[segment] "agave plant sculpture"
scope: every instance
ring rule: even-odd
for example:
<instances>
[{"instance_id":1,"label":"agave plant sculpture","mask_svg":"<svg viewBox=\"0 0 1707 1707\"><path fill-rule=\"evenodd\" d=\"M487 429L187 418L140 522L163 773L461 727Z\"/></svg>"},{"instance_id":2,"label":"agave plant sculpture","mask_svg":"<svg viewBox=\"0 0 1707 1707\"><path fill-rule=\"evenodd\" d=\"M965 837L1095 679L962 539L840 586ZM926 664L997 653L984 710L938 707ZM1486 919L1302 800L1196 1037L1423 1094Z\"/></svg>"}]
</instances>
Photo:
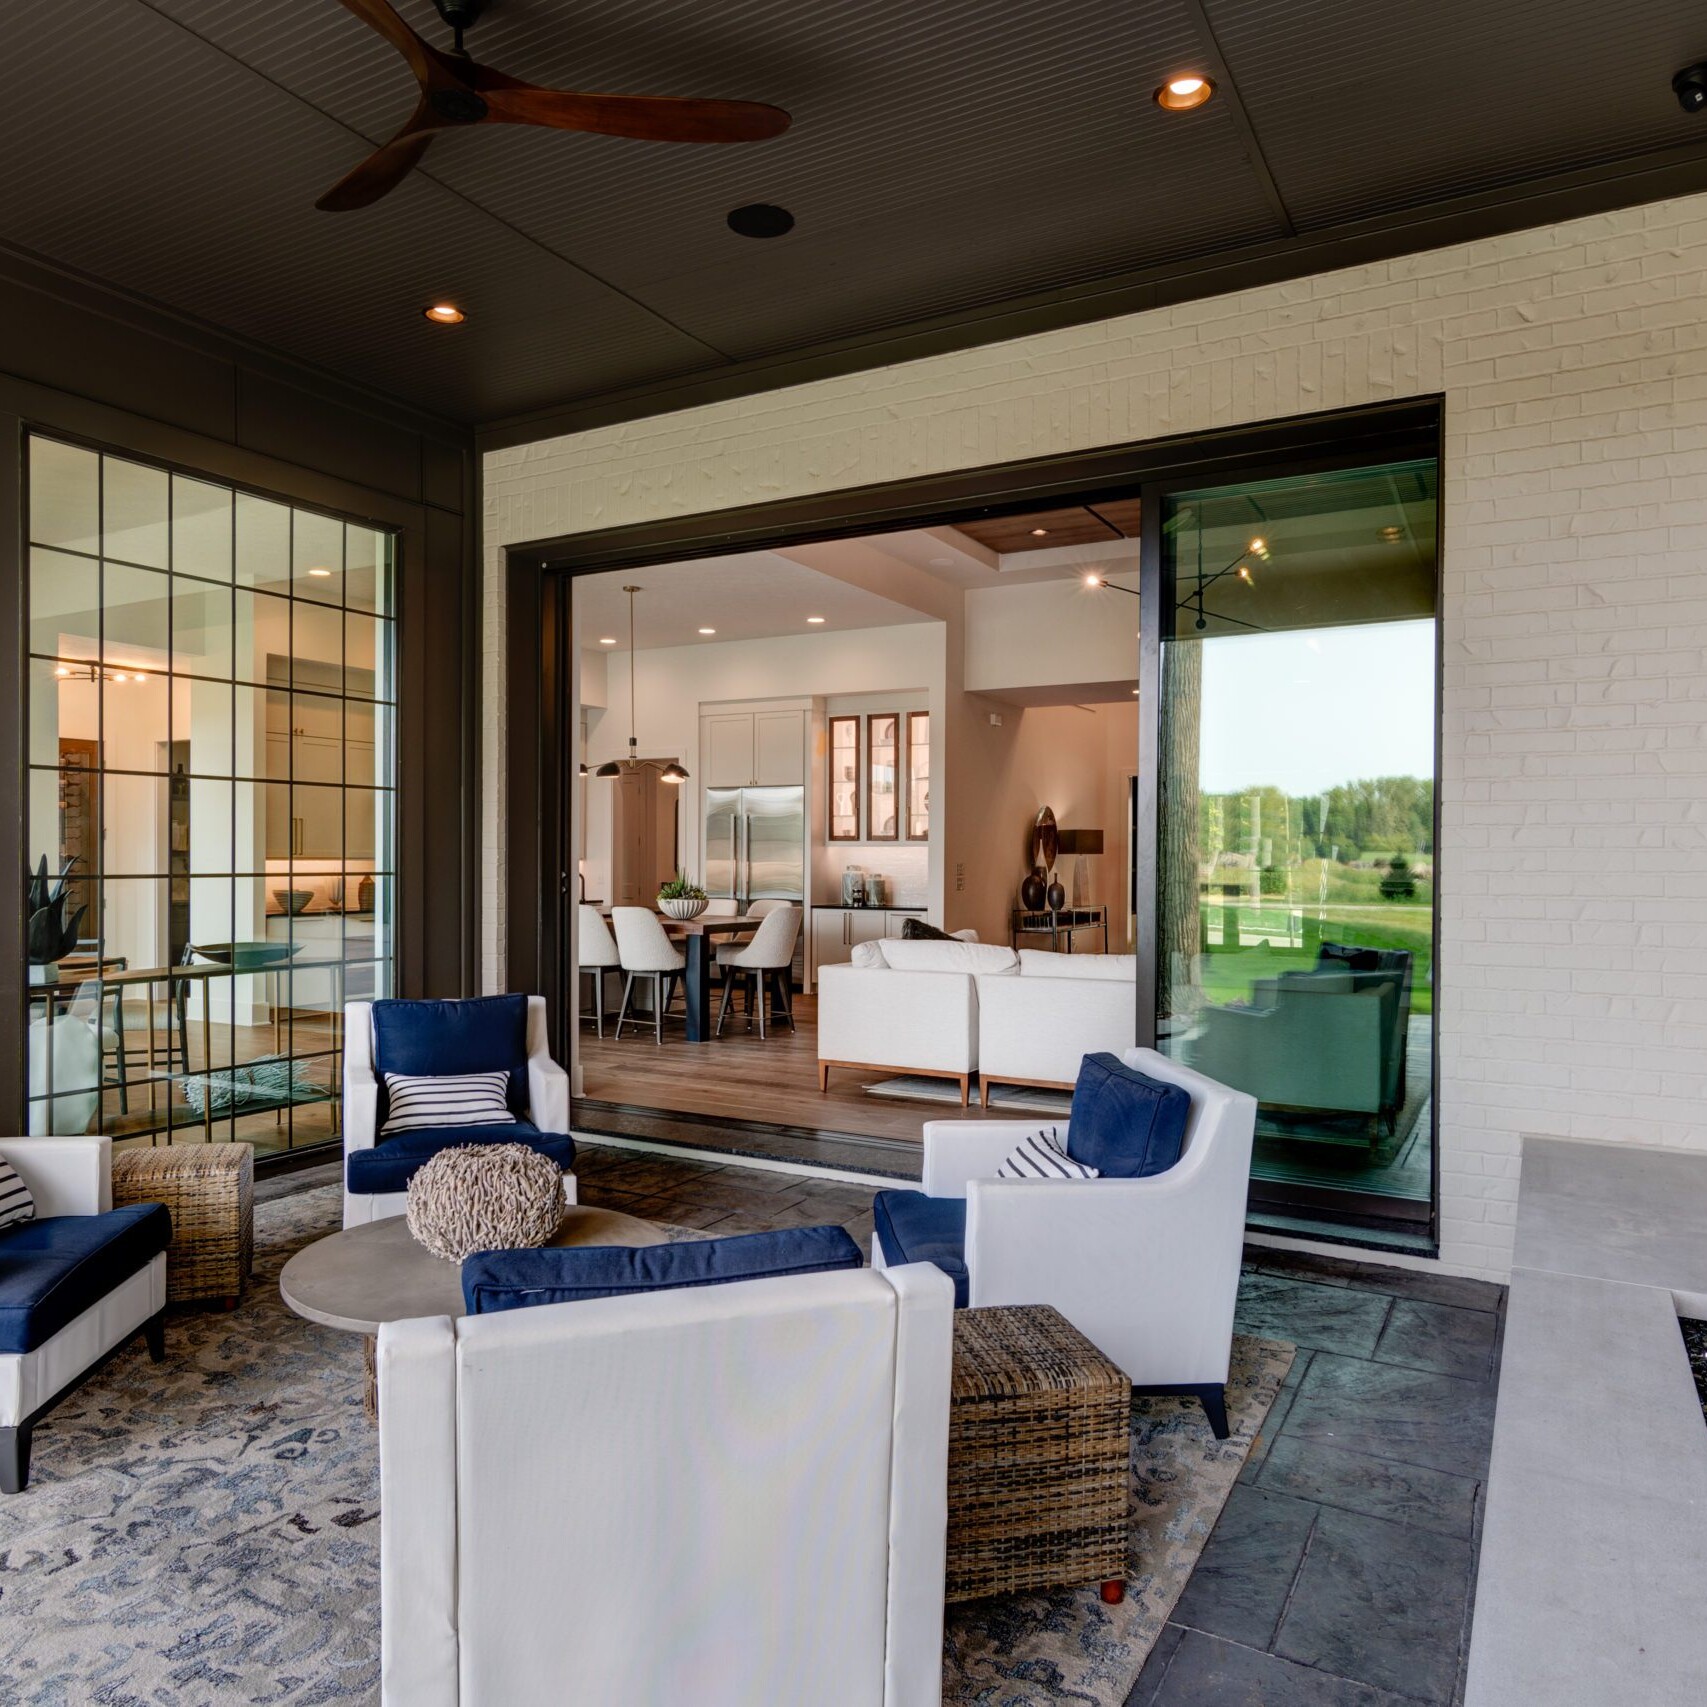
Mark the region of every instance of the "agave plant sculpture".
<instances>
[{"instance_id":1,"label":"agave plant sculpture","mask_svg":"<svg viewBox=\"0 0 1707 1707\"><path fill-rule=\"evenodd\" d=\"M32 873L26 865L25 899L27 922L27 957L30 964L45 965L59 961L75 949L86 907L80 906L68 921L65 912L68 896L68 880L77 856L66 859L57 877L50 879L44 854L37 869Z\"/></svg>"}]
</instances>

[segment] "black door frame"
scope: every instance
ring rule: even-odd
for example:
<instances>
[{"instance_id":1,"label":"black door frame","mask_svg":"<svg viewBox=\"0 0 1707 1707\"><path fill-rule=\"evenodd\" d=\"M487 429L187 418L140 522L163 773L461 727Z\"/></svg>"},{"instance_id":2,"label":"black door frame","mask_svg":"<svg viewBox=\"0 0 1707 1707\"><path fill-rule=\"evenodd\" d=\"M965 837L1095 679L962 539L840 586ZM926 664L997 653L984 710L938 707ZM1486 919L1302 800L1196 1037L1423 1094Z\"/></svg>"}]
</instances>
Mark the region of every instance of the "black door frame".
<instances>
[{"instance_id":1,"label":"black door frame","mask_svg":"<svg viewBox=\"0 0 1707 1707\"><path fill-rule=\"evenodd\" d=\"M579 1053L567 1016L572 861L563 781L574 750L565 721L567 585L576 576L918 527L939 526L1139 493L1141 509L1136 951L1153 966L1157 938L1155 869L1162 582L1160 500L1167 491L1242 479L1318 472L1439 453L1443 404L1437 395L837 491L528 542L506 549L506 574L505 935L508 987L544 993L564 1061ZM1377 1224L1437 1238L1438 1143L1426 1215L1395 1214L1392 1200L1347 1201L1355 1195L1291 1188L1286 1204L1351 1227ZM1139 980L1136 1043L1153 1047L1157 1025L1155 980ZM1433 1069L1438 1110L1438 1044Z\"/></svg>"}]
</instances>

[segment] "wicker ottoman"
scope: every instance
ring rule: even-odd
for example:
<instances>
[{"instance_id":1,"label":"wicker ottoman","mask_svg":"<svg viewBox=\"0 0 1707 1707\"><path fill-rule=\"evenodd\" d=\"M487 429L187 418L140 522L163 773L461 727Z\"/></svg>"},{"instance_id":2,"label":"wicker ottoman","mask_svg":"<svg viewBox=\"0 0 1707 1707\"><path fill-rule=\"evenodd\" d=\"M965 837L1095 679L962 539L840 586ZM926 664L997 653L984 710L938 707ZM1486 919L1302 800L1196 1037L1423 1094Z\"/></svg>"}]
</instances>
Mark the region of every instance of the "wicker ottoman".
<instances>
[{"instance_id":1,"label":"wicker ottoman","mask_svg":"<svg viewBox=\"0 0 1707 1707\"><path fill-rule=\"evenodd\" d=\"M251 1269L253 1249L253 1147L243 1142L138 1147L115 1155L111 1171L114 1206L142 1202L162 1202L171 1213L172 1231L167 1260L168 1302L221 1297L228 1309L235 1307Z\"/></svg>"},{"instance_id":2,"label":"wicker ottoman","mask_svg":"<svg viewBox=\"0 0 1707 1707\"><path fill-rule=\"evenodd\" d=\"M1123 1598L1127 1559L1131 1387L1123 1372L1051 1307L972 1308L955 1313L948 1470L947 1601L1096 1582L1110 1603Z\"/></svg>"}]
</instances>

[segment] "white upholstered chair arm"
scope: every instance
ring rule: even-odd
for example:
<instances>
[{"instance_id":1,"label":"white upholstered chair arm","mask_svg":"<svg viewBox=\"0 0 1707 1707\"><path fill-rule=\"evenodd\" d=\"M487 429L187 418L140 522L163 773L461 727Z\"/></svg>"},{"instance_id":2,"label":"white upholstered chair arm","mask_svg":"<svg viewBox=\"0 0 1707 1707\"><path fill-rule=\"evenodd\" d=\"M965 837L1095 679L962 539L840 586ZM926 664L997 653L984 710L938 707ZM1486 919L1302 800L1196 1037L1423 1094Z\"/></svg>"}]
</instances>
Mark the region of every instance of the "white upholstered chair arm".
<instances>
[{"instance_id":1,"label":"white upholstered chair arm","mask_svg":"<svg viewBox=\"0 0 1707 1707\"><path fill-rule=\"evenodd\" d=\"M449 1317L429 1317L382 1324L377 1353L381 1503L382 1707L458 1707L457 1546L458 1469L456 1445L457 1383L455 1328Z\"/></svg>"},{"instance_id":2,"label":"white upholstered chair arm","mask_svg":"<svg viewBox=\"0 0 1707 1707\"><path fill-rule=\"evenodd\" d=\"M354 1001L345 1006L343 1084L344 1152L371 1147L376 1143L379 1087L373 1063L371 1003Z\"/></svg>"},{"instance_id":3,"label":"white upholstered chair arm","mask_svg":"<svg viewBox=\"0 0 1707 1707\"><path fill-rule=\"evenodd\" d=\"M1042 1116L1028 1120L974 1121L934 1121L924 1123L922 1189L930 1197L966 1197L970 1180L991 1177L1024 1134L1054 1125L1064 1140L1068 1125Z\"/></svg>"},{"instance_id":4,"label":"white upholstered chair arm","mask_svg":"<svg viewBox=\"0 0 1707 1707\"><path fill-rule=\"evenodd\" d=\"M30 1138L0 1138L0 1153L29 1188L38 1216L95 1215L111 1209L111 1138L96 1136L61 1136Z\"/></svg>"},{"instance_id":5,"label":"white upholstered chair arm","mask_svg":"<svg viewBox=\"0 0 1707 1707\"><path fill-rule=\"evenodd\" d=\"M529 1115L534 1125L543 1133L564 1134L569 1133L570 1107L569 1082L566 1071L547 1056L535 1056L528 1061Z\"/></svg>"},{"instance_id":6,"label":"white upholstered chair arm","mask_svg":"<svg viewBox=\"0 0 1707 1707\"><path fill-rule=\"evenodd\" d=\"M969 1183L966 1246L971 1306L1049 1302L1125 1369L1135 1384L1217 1384L1225 1382L1242 1252L1244 1181L1232 1185L1183 1164L1155 1178L1072 1181L973 1180ZM1233 1189L1236 1201L1221 1201Z\"/></svg>"}]
</instances>

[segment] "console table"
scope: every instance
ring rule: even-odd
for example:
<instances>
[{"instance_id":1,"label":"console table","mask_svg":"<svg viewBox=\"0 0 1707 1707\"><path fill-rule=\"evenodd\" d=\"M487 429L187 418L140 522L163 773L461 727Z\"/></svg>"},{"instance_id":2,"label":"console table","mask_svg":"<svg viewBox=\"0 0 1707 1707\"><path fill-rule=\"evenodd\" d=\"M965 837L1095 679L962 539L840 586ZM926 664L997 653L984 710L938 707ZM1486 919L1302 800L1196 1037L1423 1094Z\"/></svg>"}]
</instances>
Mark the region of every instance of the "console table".
<instances>
[{"instance_id":1,"label":"console table","mask_svg":"<svg viewBox=\"0 0 1707 1707\"><path fill-rule=\"evenodd\" d=\"M1102 932L1102 953L1109 953L1108 906L1096 905L1065 908L1057 911L1014 909L1011 916L1010 945L1017 950L1023 936L1048 936L1051 950L1057 950L1064 937L1067 952L1072 953L1075 932L1090 930Z\"/></svg>"}]
</instances>

